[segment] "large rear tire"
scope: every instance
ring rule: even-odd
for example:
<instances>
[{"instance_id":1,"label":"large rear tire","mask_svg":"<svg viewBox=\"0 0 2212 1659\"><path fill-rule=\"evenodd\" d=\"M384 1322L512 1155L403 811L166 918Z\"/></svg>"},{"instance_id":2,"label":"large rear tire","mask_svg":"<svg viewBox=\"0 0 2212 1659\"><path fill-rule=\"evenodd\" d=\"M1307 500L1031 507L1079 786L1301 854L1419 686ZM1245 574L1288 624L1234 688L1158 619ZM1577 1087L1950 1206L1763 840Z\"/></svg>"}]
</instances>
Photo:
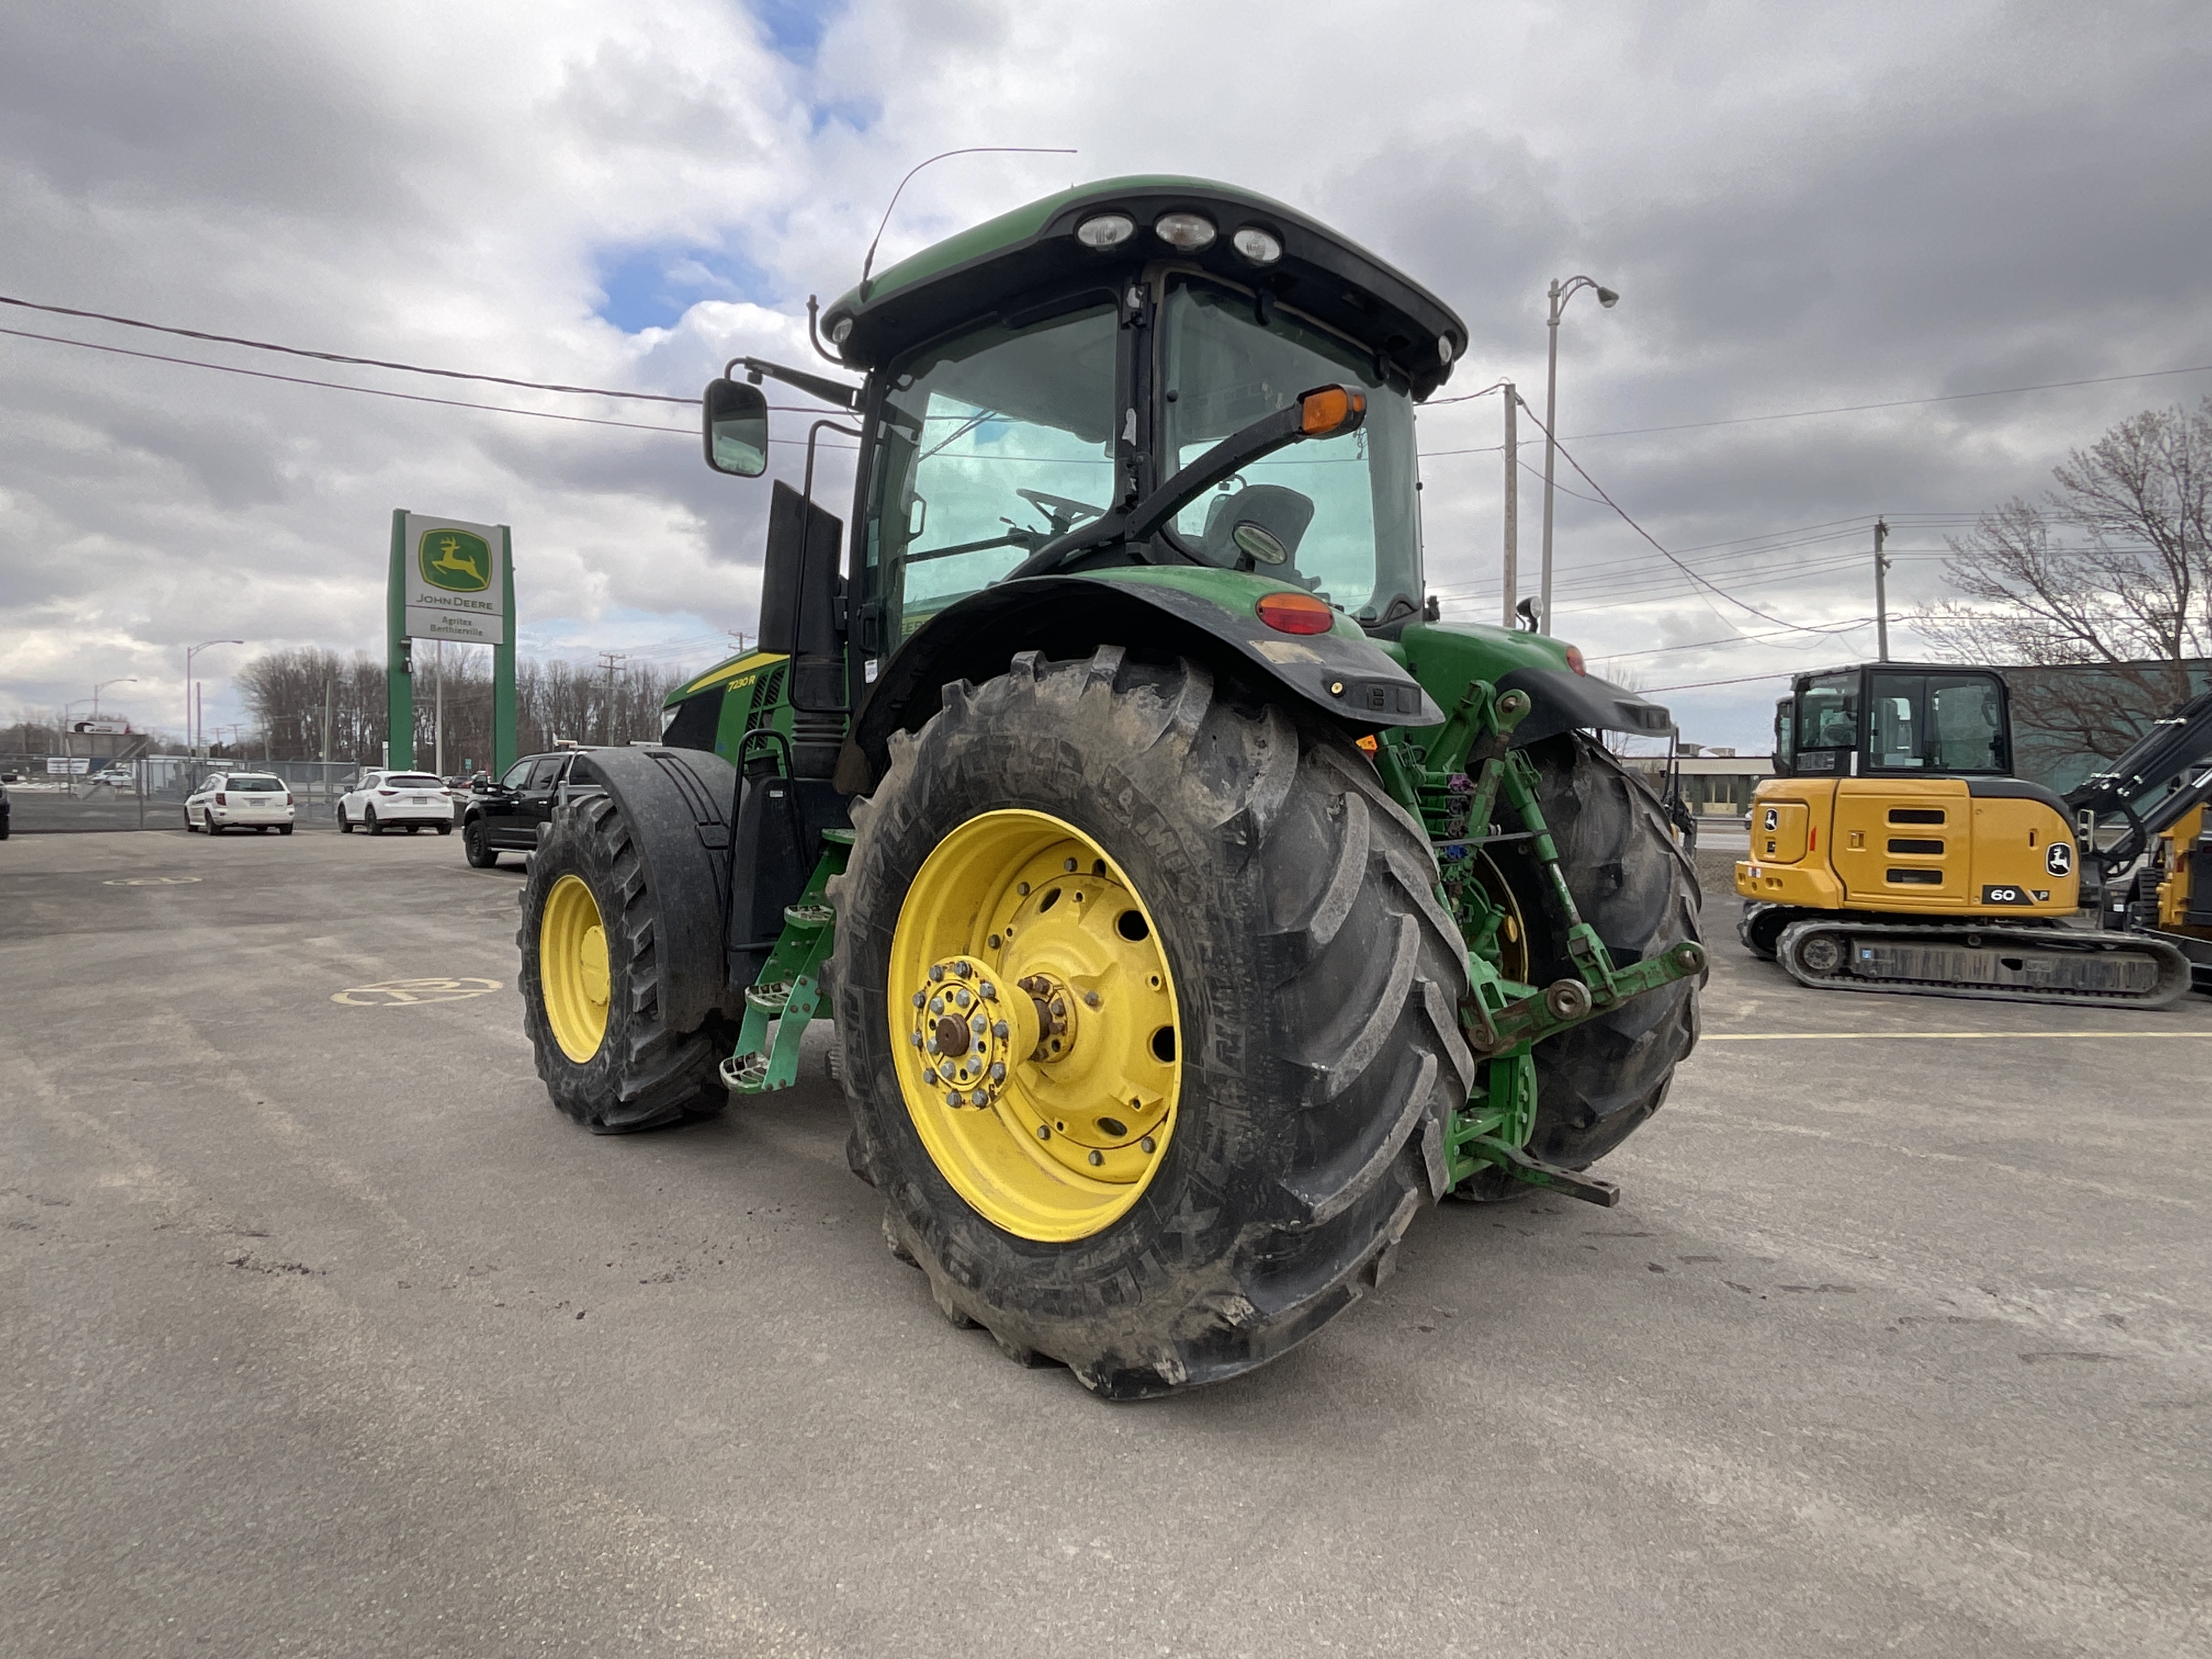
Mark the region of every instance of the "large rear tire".
<instances>
[{"instance_id":1,"label":"large rear tire","mask_svg":"<svg viewBox=\"0 0 2212 1659\"><path fill-rule=\"evenodd\" d=\"M1563 872L1583 919L1593 926L1618 966L1642 961L1686 939L1698 940L1701 894L1692 861L1675 843L1662 803L1595 740L1576 731L1543 740L1527 750L1539 774L1539 800L1553 836ZM1538 1088L1536 1121L1528 1150L1547 1162L1579 1170L1604 1157L1656 1111L1667 1097L1674 1069L1698 1040L1699 972L1540 1042L1534 1050ZM1516 896L1528 940L1528 978L1537 985L1577 975L1567 953L1565 933L1540 902L1542 869L1524 842L1508 842L1495 851L1494 860ZM1474 1199L1526 1196L1534 1189L1486 1170L1457 1194Z\"/></svg>"},{"instance_id":2,"label":"large rear tire","mask_svg":"<svg viewBox=\"0 0 2212 1659\"><path fill-rule=\"evenodd\" d=\"M1110 646L1085 662L1044 664L1031 652L979 689L956 683L921 734L894 737L887 775L853 815L857 834L848 870L830 890L840 915L833 974L855 1168L885 1195L892 1247L923 1267L947 1316L986 1326L1011 1355L1062 1361L1094 1392L1133 1399L1234 1376L1289 1349L1382 1279L1411 1218L1445 1189L1443 1130L1474 1071L1455 1012L1465 988L1462 948L1437 901L1425 835L1382 791L1372 766L1334 729L1215 682L1196 664L1139 664ZM1015 1005L1010 1038L987 1018L959 1077L923 1086L921 1068L969 1045L928 999L974 985L956 1016ZM1052 1056L1056 1003L1070 1014L1066 1052Z\"/></svg>"},{"instance_id":3,"label":"large rear tire","mask_svg":"<svg viewBox=\"0 0 2212 1659\"><path fill-rule=\"evenodd\" d=\"M659 894L613 798L594 792L556 815L529 866L518 937L526 1029L550 1097L564 1113L599 1133L635 1131L718 1110L727 1103L714 1067L730 1042L720 1019L711 1015L694 1031L672 1031L661 1016L657 962L659 905L696 902L698 895Z\"/></svg>"}]
</instances>

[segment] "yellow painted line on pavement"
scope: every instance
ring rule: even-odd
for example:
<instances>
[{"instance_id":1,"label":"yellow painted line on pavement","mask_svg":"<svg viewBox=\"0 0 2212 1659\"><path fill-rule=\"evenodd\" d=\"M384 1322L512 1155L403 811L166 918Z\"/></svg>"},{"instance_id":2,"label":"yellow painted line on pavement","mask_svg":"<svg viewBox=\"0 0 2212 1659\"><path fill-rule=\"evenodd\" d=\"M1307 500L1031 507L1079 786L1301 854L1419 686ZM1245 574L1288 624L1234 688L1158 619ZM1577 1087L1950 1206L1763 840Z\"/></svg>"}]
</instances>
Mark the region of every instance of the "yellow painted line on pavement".
<instances>
[{"instance_id":1,"label":"yellow painted line on pavement","mask_svg":"<svg viewBox=\"0 0 2212 1659\"><path fill-rule=\"evenodd\" d=\"M334 994L330 1000L341 1005L362 1006L398 1006L469 999L501 990L501 981L489 978L434 976L392 981L350 988Z\"/></svg>"},{"instance_id":2,"label":"yellow painted line on pavement","mask_svg":"<svg viewBox=\"0 0 2212 1659\"><path fill-rule=\"evenodd\" d=\"M1843 1031L1703 1034L1700 1042L1778 1041L1878 1040L2099 1039L2212 1038L2212 1030L2182 1031L2152 1031L2130 1030L2105 1031Z\"/></svg>"}]
</instances>

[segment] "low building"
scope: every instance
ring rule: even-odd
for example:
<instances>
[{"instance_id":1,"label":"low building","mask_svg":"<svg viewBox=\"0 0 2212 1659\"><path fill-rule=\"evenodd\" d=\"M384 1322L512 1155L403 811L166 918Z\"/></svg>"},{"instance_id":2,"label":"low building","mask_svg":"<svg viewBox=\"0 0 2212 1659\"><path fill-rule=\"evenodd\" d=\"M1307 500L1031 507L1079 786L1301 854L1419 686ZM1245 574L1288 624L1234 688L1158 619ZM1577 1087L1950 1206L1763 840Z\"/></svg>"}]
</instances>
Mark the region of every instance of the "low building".
<instances>
[{"instance_id":1,"label":"low building","mask_svg":"<svg viewBox=\"0 0 2212 1659\"><path fill-rule=\"evenodd\" d=\"M1770 755L1739 756L1731 751L1685 745L1674 763L1680 771L1682 797L1692 811L1698 816L1741 818L1747 811L1752 794L1759 781L1774 775ZM1668 762L1664 756L1625 757L1624 764L1648 778L1656 790L1664 793Z\"/></svg>"}]
</instances>

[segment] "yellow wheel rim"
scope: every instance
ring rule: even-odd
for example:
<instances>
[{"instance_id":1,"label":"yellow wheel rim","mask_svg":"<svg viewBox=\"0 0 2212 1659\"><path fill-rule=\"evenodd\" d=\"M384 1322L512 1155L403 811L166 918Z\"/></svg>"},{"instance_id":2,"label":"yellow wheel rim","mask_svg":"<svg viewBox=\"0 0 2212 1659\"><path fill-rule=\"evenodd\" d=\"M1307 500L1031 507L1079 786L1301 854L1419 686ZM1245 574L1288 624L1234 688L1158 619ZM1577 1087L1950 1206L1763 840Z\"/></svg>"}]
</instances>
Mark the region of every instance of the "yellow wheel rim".
<instances>
[{"instance_id":1,"label":"yellow wheel rim","mask_svg":"<svg viewBox=\"0 0 2212 1659\"><path fill-rule=\"evenodd\" d=\"M1129 878L1096 842L1073 825L1044 813L1010 809L983 814L960 826L929 855L908 892L894 933L887 982L895 1066L909 1115L936 1166L962 1198L994 1225L1024 1239L1062 1243L1097 1234L1133 1206L1160 1165L1174 1128L1180 1078L1181 1034L1176 988L1153 918Z\"/></svg>"},{"instance_id":2,"label":"yellow wheel rim","mask_svg":"<svg viewBox=\"0 0 2212 1659\"><path fill-rule=\"evenodd\" d=\"M581 1064L592 1059L602 1044L606 1029L610 979L608 952L600 911L588 885L576 874L561 876L547 897L541 920L540 977L547 1017L556 1042L570 1060Z\"/></svg>"}]
</instances>

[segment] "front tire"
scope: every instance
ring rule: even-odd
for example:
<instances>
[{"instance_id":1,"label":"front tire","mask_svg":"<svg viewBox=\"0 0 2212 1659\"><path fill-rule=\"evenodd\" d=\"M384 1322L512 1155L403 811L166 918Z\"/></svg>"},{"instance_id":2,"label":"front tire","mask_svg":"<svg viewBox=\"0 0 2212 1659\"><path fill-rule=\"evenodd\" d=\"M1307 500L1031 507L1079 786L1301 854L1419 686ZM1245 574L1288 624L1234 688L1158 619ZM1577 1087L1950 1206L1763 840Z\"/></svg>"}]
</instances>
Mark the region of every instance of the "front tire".
<instances>
[{"instance_id":1,"label":"front tire","mask_svg":"<svg viewBox=\"0 0 2212 1659\"><path fill-rule=\"evenodd\" d=\"M1031 652L979 689L955 684L921 734L894 737L889 769L871 800L854 805L856 839L848 873L830 885L841 916L833 971L855 1167L886 1196L892 1243L923 1267L947 1316L985 1325L1009 1353L1060 1360L1097 1394L1133 1399L1233 1376L1285 1352L1382 1279L1411 1218L1445 1190L1443 1129L1474 1073L1455 1015L1466 981L1456 932L1435 901L1426 836L1383 792L1370 764L1336 730L1214 681L1197 664L1139 665L1110 646L1085 662L1044 664ZM1054 1059L1044 1016L1013 1019L1012 1075L999 1089L968 1078L958 1109L920 1085L933 981L924 962L1027 1003L1024 978L1068 1006L1070 1050ZM1146 948L1158 954L1165 994L1139 968Z\"/></svg>"},{"instance_id":2,"label":"front tire","mask_svg":"<svg viewBox=\"0 0 2212 1659\"><path fill-rule=\"evenodd\" d=\"M342 805L337 810L337 828L340 833L349 835L353 833L355 826L353 822L348 816Z\"/></svg>"},{"instance_id":3,"label":"front tire","mask_svg":"<svg viewBox=\"0 0 2212 1659\"><path fill-rule=\"evenodd\" d=\"M489 843L488 833L481 819L471 819L463 828L464 858L471 866L481 869L496 868L499 862L499 853Z\"/></svg>"},{"instance_id":4,"label":"front tire","mask_svg":"<svg viewBox=\"0 0 2212 1659\"><path fill-rule=\"evenodd\" d=\"M599 1133L634 1131L718 1110L727 1102L714 1070L731 1038L719 1017L710 1016L696 1031L672 1032L660 1016L657 957L658 908L696 902L699 895L656 892L625 821L610 795L594 792L557 815L528 867L519 935L526 1029L549 1094L562 1112Z\"/></svg>"}]
</instances>

